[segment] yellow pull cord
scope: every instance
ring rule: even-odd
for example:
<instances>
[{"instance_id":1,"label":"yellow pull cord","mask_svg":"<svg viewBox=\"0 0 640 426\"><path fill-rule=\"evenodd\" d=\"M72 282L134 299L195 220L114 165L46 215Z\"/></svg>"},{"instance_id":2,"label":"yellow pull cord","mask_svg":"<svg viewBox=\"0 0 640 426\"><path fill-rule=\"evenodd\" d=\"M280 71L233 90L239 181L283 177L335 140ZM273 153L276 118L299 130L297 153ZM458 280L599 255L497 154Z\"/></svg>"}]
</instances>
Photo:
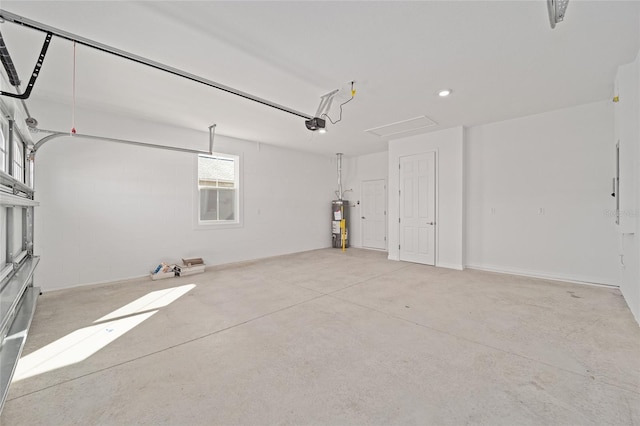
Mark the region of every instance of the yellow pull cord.
<instances>
[{"instance_id":1,"label":"yellow pull cord","mask_svg":"<svg viewBox=\"0 0 640 426\"><path fill-rule=\"evenodd\" d=\"M344 206L341 206L341 218L342 218L340 223L341 231L341 235L342 251L344 252L346 249L346 221L344 218Z\"/></svg>"}]
</instances>

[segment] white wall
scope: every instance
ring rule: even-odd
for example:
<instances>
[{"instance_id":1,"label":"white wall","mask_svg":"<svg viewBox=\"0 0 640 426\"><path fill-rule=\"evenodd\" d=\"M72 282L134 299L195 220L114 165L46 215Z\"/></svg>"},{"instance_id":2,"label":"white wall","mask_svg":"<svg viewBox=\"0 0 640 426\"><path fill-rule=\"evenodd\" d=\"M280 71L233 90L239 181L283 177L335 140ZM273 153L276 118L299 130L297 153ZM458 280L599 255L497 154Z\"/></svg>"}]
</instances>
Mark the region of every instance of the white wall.
<instances>
[{"instance_id":1,"label":"white wall","mask_svg":"<svg viewBox=\"0 0 640 426\"><path fill-rule=\"evenodd\" d=\"M613 145L613 107L609 100L526 117L469 128L466 141L467 227L467 263L469 267L528 275L618 285L618 243L612 210L616 207L611 194L615 159Z\"/></svg>"},{"instance_id":2,"label":"white wall","mask_svg":"<svg viewBox=\"0 0 640 426\"><path fill-rule=\"evenodd\" d=\"M354 190L345 194L345 198L349 200L351 205L349 230L350 234L350 244L354 247L362 247L362 210L361 212L362 182L369 180L383 180L388 181L388 152L381 152L349 158L345 158L343 162L343 188Z\"/></svg>"},{"instance_id":3,"label":"white wall","mask_svg":"<svg viewBox=\"0 0 640 426\"><path fill-rule=\"evenodd\" d=\"M389 141L389 225L388 230L389 258L393 260L399 260L398 242L399 234L398 220L399 210L399 179L398 166L400 157L432 151L437 151L436 230L437 249L436 254L436 266L460 269L464 268L464 228L463 224L464 214L464 155L463 151L464 131L463 127L458 127L440 131Z\"/></svg>"},{"instance_id":4,"label":"white wall","mask_svg":"<svg viewBox=\"0 0 640 426\"><path fill-rule=\"evenodd\" d=\"M627 303L637 322L640 324L640 242L637 234L621 234L620 239L620 253L621 257L620 270L620 289Z\"/></svg>"},{"instance_id":5,"label":"white wall","mask_svg":"<svg viewBox=\"0 0 640 426\"><path fill-rule=\"evenodd\" d=\"M620 142L620 214L621 225L618 230L620 231L620 288L637 322L640 323L640 237L637 232L640 228L640 210L637 205L640 198L640 186L637 181L640 170L640 121L638 117L638 112L640 108L640 53L633 63L620 66L618 70L616 89L621 101L615 104L615 139L613 143Z\"/></svg>"},{"instance_id":6,"label":"white wall","mask_svg":"<svg viewBox=\"0 0 640 426\"><path fill-rule=\"evenodd\" d=\"M36 154L36 198L41 204L36 213L36 253L42 256L35 283L47 290L145 275L160 262L176 262L185 257L203 257L208 266L326 247L330 245L329 212L335 181L335 159L234 139L217 136L214 146L215 151L241 155L244 223L241 228L206 230L194 228L195 154L183 153L67 137L46 143ZM163 126L108 114L95 114L84 111L79 132L129 138L136 140L205 148L208 142L208 134ZM63 121L55 122L56 111L38 119L52 122L41 126L61 128Z\"/></svg>"}]
</instances>

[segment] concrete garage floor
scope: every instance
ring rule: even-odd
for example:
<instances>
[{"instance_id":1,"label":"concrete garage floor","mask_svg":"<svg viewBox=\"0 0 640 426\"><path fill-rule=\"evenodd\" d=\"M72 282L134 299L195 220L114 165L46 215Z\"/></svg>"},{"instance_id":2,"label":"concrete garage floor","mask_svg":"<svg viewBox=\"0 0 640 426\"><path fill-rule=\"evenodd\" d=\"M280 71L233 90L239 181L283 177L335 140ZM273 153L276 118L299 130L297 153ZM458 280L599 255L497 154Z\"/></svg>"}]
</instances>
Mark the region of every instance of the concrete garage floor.
<instances>
[{"instance_id":1,"label":"concrete garage floor","mask_svg":"<svg viewBox=\"0 0 640 426\"><path fill-rule=\"evenodd\" d=\"M114 332L119 327L94 321L150 292L193 283L197 286L85 360L14 382L0 420L2 425L168 424L173 425L325 424L338 425L373 424L440 424L569 425L640 424L640 330L617 289L532 279L470 270L457 271L386 260L386 252L327 249L208 269L205 274L154 282L144 279L42 294L24 354L31 353L79 329L94 326L98 335ZM77 354L81 349L75 346L66 352ZM137 315L121 312L124 319Z\"/></svg>"}]
</instances>

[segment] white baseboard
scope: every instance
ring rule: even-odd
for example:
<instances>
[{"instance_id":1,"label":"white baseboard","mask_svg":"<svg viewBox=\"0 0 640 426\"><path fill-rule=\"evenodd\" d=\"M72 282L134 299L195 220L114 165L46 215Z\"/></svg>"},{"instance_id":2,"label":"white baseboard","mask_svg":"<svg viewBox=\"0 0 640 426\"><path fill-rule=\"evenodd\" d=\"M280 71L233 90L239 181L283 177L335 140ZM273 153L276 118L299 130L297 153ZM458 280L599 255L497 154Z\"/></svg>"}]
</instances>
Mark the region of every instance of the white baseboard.
<instances>
[{"instance_id":1,"label":"white baseboard","mask_svg":"<svg viewBox=\"0 0 640 426\"><path fill-rule=\"evenodd\" d=\"M439 267L444 268L458 270L464 270L463 266L459 264L453 264L440 262L436 262L436 263L435 267ZM390 254L389 253L388 260L399 261L400 261L399 256L394 256ZM417 263L415 264L419 264L421 263Z\"/></svg>"},{"instance_id":2,"label":"white baseboard","mask_svg":"<svg viewBox=\"0 0 640 426\"><path fill-rule=\"evenodd\" d=\"M81 287L96 286L108 284L113 284L125 282L131 282L146 278L148 278L151 282L148 272L147 274L138 276L127 277L116 279L99 281L95 282L85 283L77 283L69 285L65 285L57 287L47 287L46 284L38 284L38 285L43 293L53 292L54 291L72 289Z\"/></svg>"},{"instance_id":3,"label":"white baseboard","mask_svg":"<svg viewBox=\"0 0 640 426\"><path fill-rule=\"evenodd\" d=\"M458 264L452 264L440 262L437 262L435 266L445 268L457 270L463 270L464 268L462 265Z\"/></svg>"},{"instance_id":4,"label":"white baseboard","mask_svg":"<svg viewBox=\"0 0 640 426\"><path fill-rule=\"evenodd\" d=\"M619 287L618 284L602 277L583 276L552 273L541 271L534 271L517 268L504 267L500 266L489 265L467 264L466 267L472 269L500 273L536 278L555 281L560 281L581 284L601 286L612 287Z\"/></svg>"}]
</instances>

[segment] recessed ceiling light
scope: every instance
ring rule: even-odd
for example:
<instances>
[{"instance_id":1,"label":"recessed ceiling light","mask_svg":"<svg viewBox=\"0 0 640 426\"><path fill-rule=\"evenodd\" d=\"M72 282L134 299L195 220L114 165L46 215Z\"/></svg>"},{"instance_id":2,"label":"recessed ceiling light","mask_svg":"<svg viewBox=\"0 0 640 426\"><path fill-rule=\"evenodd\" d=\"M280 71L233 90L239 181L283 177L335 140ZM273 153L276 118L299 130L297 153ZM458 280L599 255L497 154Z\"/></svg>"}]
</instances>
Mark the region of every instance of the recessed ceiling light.
<instances>
[{"instance_id":1,"label":"recessed ceiling light","mask_svg":"<svg viewBox=\"0 0 640 426\"><path fill-rule=\"evenodd\" d=\"M450 95L452 92L452 90L448 89L443 89L438 92L438 96L442 97L446 97Z\"/></svg>"}]
</instances>

